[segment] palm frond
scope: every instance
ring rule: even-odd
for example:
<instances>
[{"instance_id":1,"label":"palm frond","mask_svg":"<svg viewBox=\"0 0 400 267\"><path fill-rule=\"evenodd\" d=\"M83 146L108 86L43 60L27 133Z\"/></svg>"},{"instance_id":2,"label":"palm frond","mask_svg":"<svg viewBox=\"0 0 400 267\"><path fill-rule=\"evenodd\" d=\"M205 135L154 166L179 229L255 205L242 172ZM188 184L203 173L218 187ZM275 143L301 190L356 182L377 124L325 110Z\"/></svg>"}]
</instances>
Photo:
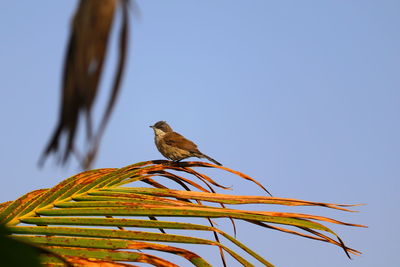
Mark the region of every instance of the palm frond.
<instances>
[{"instance_id":1,"label":"palm frond","mask_svg":"<svg viewBox=\"0 0 400 267\"><path fill-rule=\"evenodd\" d=\"M258 185L268 192L259 182L246 175L228 168L201 162L189 162L175 163L168 161L147 161L120 168L101 169L83 172L65 180L53 188L33 191L12 202L0 204L0 223L6 224L13 238L40 246L61 256L70 263L83 266L90 264L114 263L118 266L127 266L119 262L143 262L159 266L176 266L172 263L150 253L154 251L161 251L179 256L196 266L209 266L206 260L196 253L177 246L167 245L159 243L190 244L200 244L217 247L221 251L228 254L244 266L252 266L254 261L269 266L274 266L257 253L213 224L209 225L179 221L178 218L228 218L232 220L241 220L267 228L326 242L341 247L347 255L357 255L361 252L346 246L335 232L324 224L329 223L360 227L364 226L344 222L321 216L299 213L245 210L225 207L225 204L233 205L254 204L292 206L316 206L348 212L353 205L346 205L315 202L266 196L251 196L231 195L215 193L214 187L227 188L206 175L198 172L192 167L218 168L235 174ZM64 264L59 259L51 255L44 255L41 261L47 265ZM170 189L157 180L166 178L174 182L185 190ZM216 240L195 237L196 231L209 232L216 235ZM168 229L181 230L191 230L193 235L168 233ZM197 178L204 186L183 176L187 174ZM136 186L140 180L152 187L140 187ZM218 236L224 237L229 244L222 243ZM173 218L174 221L161 220L160 217ZM164 232L155 232L150 229L163 229Z\"/></svg>"}]
</instances>

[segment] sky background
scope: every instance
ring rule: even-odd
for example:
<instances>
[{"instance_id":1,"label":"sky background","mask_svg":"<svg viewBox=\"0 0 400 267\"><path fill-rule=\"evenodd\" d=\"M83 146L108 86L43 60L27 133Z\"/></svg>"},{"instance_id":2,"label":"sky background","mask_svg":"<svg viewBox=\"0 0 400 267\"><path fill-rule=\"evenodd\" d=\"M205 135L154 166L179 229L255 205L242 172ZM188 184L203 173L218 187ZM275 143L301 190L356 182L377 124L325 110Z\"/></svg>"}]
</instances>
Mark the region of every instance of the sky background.
<instances>
[{"instance_id":1,"label":"sky background","mask_svg":"<svg viewBox=\"0 0 400 267\"><path fill-rule=\"evenodd\" d=\"M357 267L400 266L398 254L400 233L399 227L400 175L400 15L400 0L311 1L223 0L147 1L141 0L137 2L142 17L132 21L129 61L118 104L106 131L95 168L122 167L136 162L162 158L153 143L153 133L148 126L165 119L173 128L198 144L201 151L229 167L248 174L262 182L275 196L336 203L365 203L358 214L312 208L291 208L291 212L314 213L353 223L368 225L367 229L330 225L348 245L364 253L350 261L339 248L331 245L238 223L238 238L278 266L292 267L345 266ZM50 158L43 169L37 168L37 161L55 126L58 113L61 73L70 20L77 1L21 1L4 1L0 10L0 121L1 125L0 164L2 171L0 202L12 200L31 190L51 187L80 170L74 160L65 168L58 168ZM223 184L233 186L235 194L264 195L262 191L253 184L222 172L215 172L215 178ZM220 263L215 250L204 250L204 257L217 267ZM108 66L102 89L108 89L112 67ZM108 63L115 63L115 52L111 52ZM101 110L103 94L96 109ZM266 211L278 208L265 206ZM228 224L224 230L232 232Z\"/></svg>"}]
</instances>

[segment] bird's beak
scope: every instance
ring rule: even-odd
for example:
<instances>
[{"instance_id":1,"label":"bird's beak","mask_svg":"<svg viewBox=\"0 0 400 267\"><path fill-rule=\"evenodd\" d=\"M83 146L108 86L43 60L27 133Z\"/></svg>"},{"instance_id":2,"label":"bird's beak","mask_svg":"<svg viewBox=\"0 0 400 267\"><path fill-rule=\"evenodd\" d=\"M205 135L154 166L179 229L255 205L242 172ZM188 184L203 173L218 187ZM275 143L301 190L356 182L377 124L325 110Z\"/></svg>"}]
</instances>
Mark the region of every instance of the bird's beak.
<instances>
[{"instance_id":1,"label":"bird's beak","mask_svg":"<svg viewBox=\"0 0 400 267\"><path fill-rule=\"evenodd\" d=\"M153 128L155 126L150 126L148 127Z\"/></svg>"}]
</instances>

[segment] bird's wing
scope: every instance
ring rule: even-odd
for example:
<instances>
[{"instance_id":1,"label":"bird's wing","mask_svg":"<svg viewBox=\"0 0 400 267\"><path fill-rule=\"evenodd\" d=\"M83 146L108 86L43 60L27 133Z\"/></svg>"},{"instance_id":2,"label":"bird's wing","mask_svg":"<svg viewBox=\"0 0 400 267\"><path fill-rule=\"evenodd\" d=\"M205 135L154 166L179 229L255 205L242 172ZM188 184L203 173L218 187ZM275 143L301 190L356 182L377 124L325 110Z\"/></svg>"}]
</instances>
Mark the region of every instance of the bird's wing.
<instances>
[{"instance_id":1,"label":"bird's wing","mask_svg":"<svg viewBox=\"0 0 400 267\"><path fill-rule=\"evenodd\" d=\"M187 139L181 135L175 132L171 132L164 135L163 140L168 145L172 146L185 150L195 153L199 153L199 151L196 144L195 144L191 141Z\"/></svg>"}]
</instances>

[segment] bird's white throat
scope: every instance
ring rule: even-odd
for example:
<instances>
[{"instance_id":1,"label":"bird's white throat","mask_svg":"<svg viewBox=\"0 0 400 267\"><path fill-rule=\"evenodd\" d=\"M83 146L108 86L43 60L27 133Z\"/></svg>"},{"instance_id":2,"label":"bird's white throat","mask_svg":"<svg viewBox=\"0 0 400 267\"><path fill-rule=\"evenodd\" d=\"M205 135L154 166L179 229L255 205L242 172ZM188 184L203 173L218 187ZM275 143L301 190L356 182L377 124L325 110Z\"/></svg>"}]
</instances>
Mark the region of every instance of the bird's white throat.
<instances>
[{"instance_id":1,"label":"bird's white throat","mask_svg":"<svg viewBox=\"0 0 400 267\"><path fill-rule=\"evenodd\" d=\"M157 128L153 128L156 138L159 138L163 137L166 133L163 131Z\"/></svg>"}]
</instances>

